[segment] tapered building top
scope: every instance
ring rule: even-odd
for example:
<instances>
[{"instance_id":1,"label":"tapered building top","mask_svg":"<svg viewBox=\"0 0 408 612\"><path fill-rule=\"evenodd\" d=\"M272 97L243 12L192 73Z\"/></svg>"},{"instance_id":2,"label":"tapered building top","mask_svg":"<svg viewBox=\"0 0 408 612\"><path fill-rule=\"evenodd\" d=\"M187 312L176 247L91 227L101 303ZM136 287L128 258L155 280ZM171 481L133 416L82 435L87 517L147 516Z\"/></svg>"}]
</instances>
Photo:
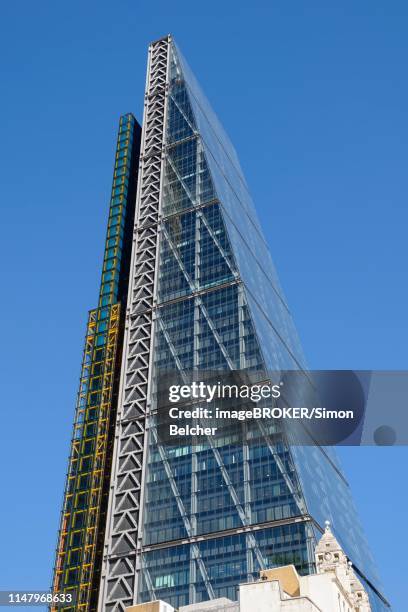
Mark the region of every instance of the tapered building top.
<instances>
[{"instance_id":1,"label":"tapered building top","mask_svg":"<svg viewBox=\"0 0 408 612\"><path fill-rule=\"evenodd\" d=\"M267 430L260 421L243 428L240 423L221 437L203 436L198 442L186 439L165 445L157 433L157 395L163 371L185 382L190 373L243 371L260 376L270 371L305 370L305 357L235 150L173 38L168 36L152 43L149 48L140 159L137 173L127 152L131 144L127 133L119 138L113 195L117 198L126 193L126 209L132 213L123 218L123 201L114 201L110 215L100 304L87 333L82 392L73 445L72 473L69 477L69 504L65 506L62 545L57 584L84 593L83 612L121 612L134 604L162 599L177 607L225 597L235 600L238 583L257 579L260 570L292 562L300 573L309 574L315 570L314 548L326 516L331 516L339 544L371 586L371 596L378 601L377 612L388 607L380 595L376 570L353 506L350 491L334 455L328 448L291 446L280 423ZM115 338L106 322L106 306L124 295ZM253 135L255 147L258 132L270 110L263 100L254 100L258 115ZM326 532L328 549L343 562L338 543ZM118 267L111 261L125 244L132 249ZM87 524L82 530L79 514L83 512L76 504L85 504ZM128 185L137 178L137 189L130 203ZM94 484L100 483L100 498L93 496ZM104 346L114 340L115 356ZM88 497L78 497L85 483ZM91 523L97 515L98 531Z\"/></svg>"},{"instance_id":2,"label":"tapered building top","mask_svg":"<svg viewBox=\"0 0 408 612\"><path fill-rule=\"evenodd\" d=\"M281 429L272 440L261 424L247 432L251 445L232 430L228 440L201 439L198 447L187 442L174 448L163 445L156 432L155 400L161 372L173 372L184 381L191 371L205 370L262 372L305 369L305 358L236 152L181 52L171 35L150 44L139 180L119 404L100 604L113 612L128 604L161 598L177 606L234 594L239 581L255 578L258 570L278 564L282 556L293 561L301 572L312 572L315 564L313 545L319 536L316 527L331 515L342 546L372 584L378 584L375 568L356 515L349 490L333 452L315 447L290 447ZM260 118L271 110L255 99Z\"/></svg>"}]
</instances>

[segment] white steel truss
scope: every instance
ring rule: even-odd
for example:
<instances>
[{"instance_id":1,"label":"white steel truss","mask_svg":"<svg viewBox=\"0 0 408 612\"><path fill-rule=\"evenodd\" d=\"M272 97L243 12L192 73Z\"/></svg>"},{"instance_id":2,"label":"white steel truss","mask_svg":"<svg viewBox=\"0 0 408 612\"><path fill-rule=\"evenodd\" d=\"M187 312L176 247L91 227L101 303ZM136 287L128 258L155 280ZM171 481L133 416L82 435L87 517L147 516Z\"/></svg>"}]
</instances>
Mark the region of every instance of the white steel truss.
<instances>
[{"instance_id":1,"label":"white steel truss","mask_svg":"<svg viewBox=\"0 0 408 612\"><path fill-rule=\"evenodd\" d=\"M139 512L141 505L143 454L145 443L146 416L148 409L153 313L160 204L162 184L163 151L169 58L170 36L150 44L147 74L141 155L132 254L124 343L121 379L115 435L113 459L104 553L98 611L109 612L122 611L137 601L137 553Z\"/></svg>"}]
</instances>

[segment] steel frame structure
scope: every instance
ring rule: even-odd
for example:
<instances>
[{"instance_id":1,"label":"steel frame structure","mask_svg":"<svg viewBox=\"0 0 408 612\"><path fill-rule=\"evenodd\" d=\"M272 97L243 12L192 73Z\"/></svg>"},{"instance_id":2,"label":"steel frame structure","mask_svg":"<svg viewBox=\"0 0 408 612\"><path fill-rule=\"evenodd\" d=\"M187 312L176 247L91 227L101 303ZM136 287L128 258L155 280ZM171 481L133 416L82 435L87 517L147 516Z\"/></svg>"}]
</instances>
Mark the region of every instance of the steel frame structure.
<instances>
[{"instance_id":1,"label":"steel frame structure","mask_svg":"<svg viewBox=\"0 0 408 612\"><path fill-rule=\"evenodd\" d=\"M119 397L119 408L117 416L110 495L98 610L119 611L137 601L137 549L141 547L138 539L140 520L143 462L145 444L146 420L151 379L153 324L153 315L158 249L158 229L162 184L163 154L170 37L166 37L151 44L149 48L142 141L134 231L130 278L125 327L123 363Z\"/></svg>"},{"instance_id":2,"label":"steel frame structure","mask_svg":"<svg viewBox=\"0 0 408 612\"><path fill-rule=\"evenodd\" d=\"M120 318L120 303L110 306L103 361L98 362L96 356L98 349L95 341L97 324L100 320L100 308L90 311L87 327L80 385L70 458L56 561L53 592L72 593L75 603L75 609L86 612L90 607L94 583L95 563L100 535L100 521L103 505L104 483L106 475L107 455L109 439L109 428L111 415ZM89 452L86 447L88 440L83 435L85 413L89 405L89 387L94 379L92 371L96 364L99 368L97 379L101 378L100 387L101 399L98 418L89 437L89 443L92 439L92 459L88 458ZM78 572L78 586L64 586L63 581L65 572ZM81 475L84 460L90 462L90 470L86 477L86 486L79 482L85 477ZM74 554L78 557L78 568L66 569ZM80 496L87 496L87 505L83 507L77 503ZM77 533L81 541L74 539ZM56 612L59 608L50 608Z\"/></svg>"},{"instance_id":3,"label":"steel frame structure","mask_svg":"<svg viewBox=\"0 0 408 612\"><path fill-rule=\"evenodd\" d=\"M132 114L126 114L120 118L115 158L115 164L98 307L90 311L88 317L79 386L58 540L52 589L54 593L71 593L75 605L65 605L62 610L88 612L95 609L99 591L101 558L104 538L108 488L110 476L112 435L116 405L123 331L123 312L122 295L127 286L127 269L130 252L130 243L128 227L133 221L133 200L135 196L140 142L140 128Z\"/></svg>"}]
</instances>

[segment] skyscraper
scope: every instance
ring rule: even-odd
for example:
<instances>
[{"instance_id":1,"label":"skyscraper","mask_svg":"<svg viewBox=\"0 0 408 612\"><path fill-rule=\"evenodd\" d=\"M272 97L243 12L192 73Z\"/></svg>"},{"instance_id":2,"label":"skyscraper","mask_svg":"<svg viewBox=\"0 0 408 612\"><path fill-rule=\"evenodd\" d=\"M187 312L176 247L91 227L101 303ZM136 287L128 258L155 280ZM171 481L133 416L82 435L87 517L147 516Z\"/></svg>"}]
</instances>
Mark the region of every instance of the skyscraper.
<instances>
[{"instance_id":1,"label":"skyscraper","mask_svg":"<svg viewBox=\"0 0 408 612\"><path fill-rule=\"evenodd\" d=\"M238 583L256 578L260 569L293 562L300 572L313 572L314 546L326 518L331 520L335 534L371 594L373 610L386 610L388 604L381 594L376 569L355 513L348 485L332 450L318 446L289 446L283 432L272 438L264 430L249 444L232 435L215 441L208 437L197 445L164 445L158 437L155 418L158 377L162 371L238 370L305 370L305 360L235 151L173 39L169 36L150 44L140 156L138 151L139 129L132 115L122 117L116 159L126 160L120 167L116 165L99 306L90 313L55 572L54 589L76 594L76 610L118 611L136 602L161 598L176 606L224 596L234 599Z\"/></svg>"}]
</instances>

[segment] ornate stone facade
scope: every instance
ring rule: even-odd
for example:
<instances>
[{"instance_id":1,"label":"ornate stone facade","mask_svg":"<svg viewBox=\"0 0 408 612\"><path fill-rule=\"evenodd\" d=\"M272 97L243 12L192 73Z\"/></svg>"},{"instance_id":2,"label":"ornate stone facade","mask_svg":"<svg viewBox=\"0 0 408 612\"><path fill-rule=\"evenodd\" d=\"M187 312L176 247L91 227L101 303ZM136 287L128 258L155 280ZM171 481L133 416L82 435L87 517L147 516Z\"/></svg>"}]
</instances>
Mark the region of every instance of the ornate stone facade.
<instances>
[{"instance_id":1,"label":"ornate stone facade","mask_svg":"<svg viewBox=\"0 0 408 612\"><path fill-rule=\"evenodd\" d=\"M372 612L367 593L331 530L327 520L325 530L315 550L316 574L300 576L293 565L260 571L260 580L239 585L239 602L234 602L225 598L217 599L181 607L178 612L255 612L335 612ZM176 612L174 608L163 602L157 601L127 608L127 612Z\"/></svg>"}]
</instances>

